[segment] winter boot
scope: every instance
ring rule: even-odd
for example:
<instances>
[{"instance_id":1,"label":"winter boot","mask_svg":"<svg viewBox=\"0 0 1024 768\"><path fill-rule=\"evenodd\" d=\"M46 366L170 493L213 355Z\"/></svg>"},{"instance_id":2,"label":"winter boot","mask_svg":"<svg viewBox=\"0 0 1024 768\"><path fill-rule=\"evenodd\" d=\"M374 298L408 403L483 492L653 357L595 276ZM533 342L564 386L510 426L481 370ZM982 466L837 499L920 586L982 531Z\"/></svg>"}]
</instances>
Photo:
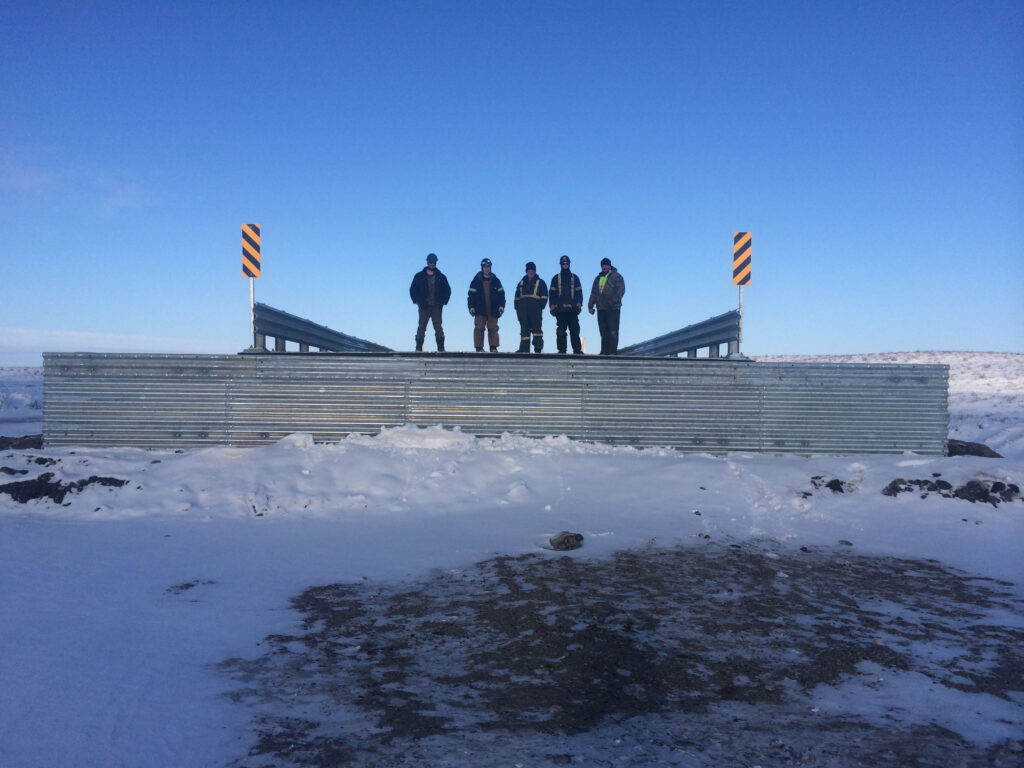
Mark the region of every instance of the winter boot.
<instances>
[{"instance_id":1,"label":"winter boot","mask_svg":"<svg viewBox=\"0 0 1024 768\"><path fill-rule=\"evenodd\" d=\"M527 337L522 339L518 351L519 354L529 353L529 337Z\"/></svg>"},{"instance_id":2,"label":"winter boot","mask_svg":"<svg viewBox=\"0 0 1024 768\"><path fill-rule=\"evenodd\" d=\"M499 352L498 351L498 347L496 346L491 346L490 348L490 352L493 353Z\"/></svg>"},{"instance_id":3,"label":"winter boot","mask_svg":"<svg viewBox=\"0 0 1024 768\"><path fill-rule=\"evenodd\" d=\"M444 337L436 337L437 351L440 352L445 352L445 341Z\"/></svg>"},{"instance_id":4,"label":"winter boot","mask_svg":"<svg viewBox=\"0 0 1024 768\"><path fill-rule=\"evenodd\" d=\"M423 352L424 337L417 336L415 339L415 351L419 352Z\"/></svg>"},{"instance_id":5,"label":"winter boot","mask_svg":"<svg viewBox=\"0 0 1024 768\"><path fill-rule=\"evenodd\" d=\"M475 350L479 353L484 351L483 347L476 347Z\"/></svg>"},{"instance_id":6,"label":"winter boot","mask_svg":"<svg viewBox=\"0 0 1024 768\"><path fill-rule=\"evenodd\" d=\"M541 354L543 347L543 338L534 338L534 352L537 354Z\"/></svg>"}]
</instances>

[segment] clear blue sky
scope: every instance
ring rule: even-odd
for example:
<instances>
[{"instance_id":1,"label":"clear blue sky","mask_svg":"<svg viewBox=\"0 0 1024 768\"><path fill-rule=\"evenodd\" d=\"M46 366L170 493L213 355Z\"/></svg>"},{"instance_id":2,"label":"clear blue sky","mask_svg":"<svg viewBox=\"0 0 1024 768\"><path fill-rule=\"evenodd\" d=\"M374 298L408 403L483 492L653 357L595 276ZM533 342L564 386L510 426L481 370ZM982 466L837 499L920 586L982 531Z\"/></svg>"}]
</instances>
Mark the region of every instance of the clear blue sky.
<instances>
[{"instance_id":1,"label":"clear blue sky","mask_svg":"<svg viewBox=\"0 0 1024 768\"><path fill-rule=\"evenodd\" d=\"M1018 2L256 2L7 2L0 4L0 364L35 364L40 349L236 352L249 345L249 287L240 270L240 225L255 221L263 226L263 276L255 282L256 300L396 349L412 349L416 318L407 287L429 251L436 252L454 290L445 318L449 350L472 349L465 290L485 255L510 291L531 259L548 280L565 252L588 289L603 256L611 259L627 280L620 335L625 346L735 308L730 258L733 231L753 232L753 283L745 291L744 353L753 354L873 352L924 349L1024 351L1024 3ZM516 348L518 324L505 316L502 349ZM597 322L585 314L582 329L596 350Z\"/></svg>"}]
</instances>

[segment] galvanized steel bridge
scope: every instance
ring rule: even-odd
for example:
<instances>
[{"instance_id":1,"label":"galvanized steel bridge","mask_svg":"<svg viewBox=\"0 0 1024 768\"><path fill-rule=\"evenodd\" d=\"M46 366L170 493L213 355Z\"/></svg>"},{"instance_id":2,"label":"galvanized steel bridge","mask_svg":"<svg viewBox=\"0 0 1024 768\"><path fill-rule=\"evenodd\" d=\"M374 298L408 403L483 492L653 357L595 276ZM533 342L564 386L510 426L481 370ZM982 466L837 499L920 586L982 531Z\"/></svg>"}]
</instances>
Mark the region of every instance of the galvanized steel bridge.
<instances>
[{"instance_id":1,"label":"galvanized steel bridge","mask_svg":"<svg viewBox=\"0 0 1024 768\"><path fill-rule=\"evenodd\" d=\"M43 441L47 445L123 445L149 447L221 445L251 446L271 442L293 432L309 432L318 441L337 441L352 433L372 434L399 425L458 427L472 435L497 436L505 432L530 436L565 435L573 439L640 446L668 446L691 452L760 452L794 454L944 453L948 422L948 366L938 365L759 363L732 358L617 357L457 353L435 354L387 352L353 353L291 352L231 355L192 355L45 353Z\"/></svg>"}]
</instances>

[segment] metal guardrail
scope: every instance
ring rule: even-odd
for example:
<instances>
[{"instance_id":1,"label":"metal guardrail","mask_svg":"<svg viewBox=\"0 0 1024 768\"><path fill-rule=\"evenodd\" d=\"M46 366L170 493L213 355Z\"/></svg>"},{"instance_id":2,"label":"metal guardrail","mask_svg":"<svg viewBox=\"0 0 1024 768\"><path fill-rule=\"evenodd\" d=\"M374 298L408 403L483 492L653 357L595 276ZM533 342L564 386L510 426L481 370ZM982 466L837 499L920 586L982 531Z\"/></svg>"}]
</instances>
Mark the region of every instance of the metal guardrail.
<instances>
[{"instance_id":1,"label":"metal guardrail","mask_svg":"<svg viewBox=\"0 0 1024 768\"><path fill-rule=\"evenodd\" d=\"M742 320L741 314L737 309L670 333L621 349L619 354L647 356L662 356L675 355L685 352L690 357L696 357L698 349L708 347L710 357L719 357L719 344L729 344L729 355L738 354Z\"/></svg>"},{"instance_id":2,"label":"metal guardrail","mask_svg":"<svg viewBox=\"0 0 1024 768\"><path fill-rule=\"evenodd\" d=\"M309 432L317 441L335 441L353 433L373 434L401 424L457 426L469 434L494 437L506 432L536 437L565 434L572 439L641 446L670 446L688 452L752 452L845 455L912 452L940 455L944 452L948 426L947 365L770 363L717 359L447 353L235 355L137 355L45 353L43 436L45 445L124 445L146 447L180 447L225 444L244 446L272 442L294 432Z\"/></svg>"},{"instance_id":3,"label":"metal guardrail","mask_svg":"<svg viewBox=\"0 0 1024 768\"><path fill-rule=\"evenodd\" d=\"M307 352L311 346L325 351L346 352L390 352L389 348L333 330L327 327L257 302L253 307L254 351L266 351L265 338L270 337L275 338L275 351L285 351L285 342L290 341L300 345L300 351Z\"/></svg>"}]
</instances>

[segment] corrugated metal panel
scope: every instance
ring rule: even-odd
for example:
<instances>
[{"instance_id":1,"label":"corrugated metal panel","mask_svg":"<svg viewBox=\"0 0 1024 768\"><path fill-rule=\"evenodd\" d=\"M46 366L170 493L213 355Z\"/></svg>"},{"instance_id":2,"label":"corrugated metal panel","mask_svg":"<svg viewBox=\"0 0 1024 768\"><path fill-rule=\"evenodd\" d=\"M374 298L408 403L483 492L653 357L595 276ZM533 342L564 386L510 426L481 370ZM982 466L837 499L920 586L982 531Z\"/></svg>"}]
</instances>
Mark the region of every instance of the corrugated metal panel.
<instances>
[{"instance_id":1,"label":"corrugated metal panel","mask_svg":"<svg viewBox=\"0 0 1024 768\"><path fill-rule=\"evenodd\" d=\"M564 434L572 438L624 444L672 446L684 451L858 454L912 451L927 454L944 453L948 421L946 365L775 363L707 359L483 354L382 354L290 353L234 356L53 354L44 355L44 440L47 445L131 445L149 447L263 444L297 431L312 433L316 440L333 442L351 433L377 433L381 428L404 424L458 426L471 435L494 436L506 432L536 436Z\"/></svg>"}]
</instances>

